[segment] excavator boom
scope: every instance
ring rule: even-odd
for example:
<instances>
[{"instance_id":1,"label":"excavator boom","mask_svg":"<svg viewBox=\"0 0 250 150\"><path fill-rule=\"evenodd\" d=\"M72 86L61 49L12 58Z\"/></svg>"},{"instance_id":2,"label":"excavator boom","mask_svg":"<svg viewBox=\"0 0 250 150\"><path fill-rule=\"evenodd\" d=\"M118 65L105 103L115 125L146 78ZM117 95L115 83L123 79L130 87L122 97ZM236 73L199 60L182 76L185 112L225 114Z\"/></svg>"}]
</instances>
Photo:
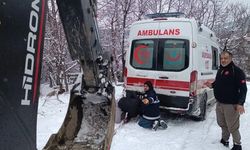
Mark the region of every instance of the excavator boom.
<instances>
[{"instance_id":1,"label":"excavator boom","mask_svg":"<svg viewBox=\"0 0 250 150\"><path fill-rule=\"evenodd\" d=\"M0 0L0 149L9 150L36 150L36 127L40 80L43 51L43 44L47 5L47 0ZM44 149L58 150L58 145L63 144L71 149L76 149L87 148L85 144L93 146L100 149L108 149L112 135L113 123L114 117L113 112L114 102L113 97L107 98L93 93L83 97L79 91L75 90L77 85L71 91L70 101L68 111L63 124L59 132L51 137ZM99 88L100 82L98 76L100 70L96 61L98 56L102 55L102 52L98 36L98 30L96 22L96 0L57 0L59 12L66 36L71 57L80 61L84 76L83 81L85 90L95 89L94 92ZM98 133L90 132L92 138L96 138L95 134L102 138L102 142L97 143L89 141L80 141L81 144L75 145L74 138L78 134L82 121L90 117L86 115L97 113L99 117L98 123L103 123L103 127L100 127L96 124L90 124L96 128L91 129L97 131L103 131ZM91 103L92 100L100 99L100 103ZM85 136L85 140L90 138Z\"/></svg>"}]
</instances>

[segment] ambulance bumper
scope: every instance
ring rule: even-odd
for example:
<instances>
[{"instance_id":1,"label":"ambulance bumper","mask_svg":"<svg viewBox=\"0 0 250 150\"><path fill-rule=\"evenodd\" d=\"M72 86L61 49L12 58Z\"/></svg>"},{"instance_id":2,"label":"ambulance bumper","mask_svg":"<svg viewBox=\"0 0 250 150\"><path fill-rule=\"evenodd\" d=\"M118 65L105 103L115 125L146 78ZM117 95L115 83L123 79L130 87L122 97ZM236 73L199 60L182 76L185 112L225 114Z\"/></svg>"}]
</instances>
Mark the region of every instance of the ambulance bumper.
<instances>
[{"instance_id":1,"label":"ambulance bumper","mask_svg":"<svg viewBox=\"0 0 250 150\"><path fill-rule=\"evenodd\" d=\"M189 97L172 96L162 95L158 95L158 97L160 101L160 108L163 109L169 110L172 111L189 111L190 107L190 106L192 102Z\"/></svg>"}]
</instances>

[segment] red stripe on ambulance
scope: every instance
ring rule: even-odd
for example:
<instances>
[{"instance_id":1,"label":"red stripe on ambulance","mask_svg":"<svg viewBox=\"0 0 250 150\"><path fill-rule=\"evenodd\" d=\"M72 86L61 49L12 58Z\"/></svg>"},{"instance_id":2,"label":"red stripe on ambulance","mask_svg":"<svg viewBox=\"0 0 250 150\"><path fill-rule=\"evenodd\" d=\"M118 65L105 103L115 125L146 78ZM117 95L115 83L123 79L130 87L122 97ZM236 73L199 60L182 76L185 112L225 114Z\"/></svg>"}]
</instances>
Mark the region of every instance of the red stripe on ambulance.
<instances>
[{"instance_id":1,"label":"red stripe on ambulance","mask_svg":"<svg viewBox=\"0 0 250 150\"><path fill-rule=\"evenodd\" d=\"M156 80L147 78L140 78L132 77L128 77L127 80L127 85L132 86L143 86L144 82L148 81L152 81L150 82L154 83L155 88L160 89L176 90L185 91L189 91L189 82L180 81L166 80L158 80L160 79Z\"/></svg>"}]
</instances>

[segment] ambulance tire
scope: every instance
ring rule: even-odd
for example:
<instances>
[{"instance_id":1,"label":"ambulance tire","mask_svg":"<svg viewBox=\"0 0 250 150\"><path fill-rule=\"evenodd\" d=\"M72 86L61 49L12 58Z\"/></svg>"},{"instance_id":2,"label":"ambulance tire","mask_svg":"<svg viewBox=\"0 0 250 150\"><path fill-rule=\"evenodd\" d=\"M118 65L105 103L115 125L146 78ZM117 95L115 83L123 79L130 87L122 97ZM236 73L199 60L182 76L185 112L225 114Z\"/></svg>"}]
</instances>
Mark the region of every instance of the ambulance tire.
<instances>
[{"instance_id":1,"label":"ambulance tire","mask_svg":"<svg viewBox=\"0 0 250 150\"><path fill-rule=\"evenodd\" d=\"M200 104L200 110L201 112L197 119L199 120L197 121L204 121L206 118L206 113L207 99L207 94L205 94L207 93L203 94Z\"/></svg>"},{"instance_id":2,"label":"ambulance tire","mask_svg":"<svg viewBox=\"0 0 250 150\"><path fill-rule=\"evenodd\" d=\"M200 114L196 116L196 115L191 116L191 119L195 121L204 121L206 118L206 111L207 101L207 97L206 93L204 94L203 95L201 99L201 101L199 105L200 109Z\"/></svg>"}]
</instances>

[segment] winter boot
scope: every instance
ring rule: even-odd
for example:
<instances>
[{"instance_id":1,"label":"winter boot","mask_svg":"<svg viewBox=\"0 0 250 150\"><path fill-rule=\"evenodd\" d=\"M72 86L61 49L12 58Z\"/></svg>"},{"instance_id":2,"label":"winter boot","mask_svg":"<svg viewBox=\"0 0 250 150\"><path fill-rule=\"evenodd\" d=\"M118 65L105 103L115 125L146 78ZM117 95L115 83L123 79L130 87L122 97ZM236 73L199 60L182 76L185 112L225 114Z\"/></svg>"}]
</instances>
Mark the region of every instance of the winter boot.
<instances>
[{"instance_id":1,"label":"winter boot","mask_svg":"<svg viewBox=\"0 0 250 150\"><path fill-rule=\"evenodd\" d=\"M160 125L160 121L159 120L155 120L153 124L152 130L155 130L156 131Z\"/></svg>"},{"instance_id":2,"label":"winter boot","mask_svg":"<svg viewBox=\"0 0 250 150\"><path fill-rule=\"evenodd\" d=\"M162 120L160 120L160 127L161 125L162 129L166 129L168 126L166 121Z\"/></svg>"},{"instance_id":3,"label":"winter boot","mask_svg":"<svg viewBox=\"0 0 250 150\"><path fill-rule=\"evenodd\" d=\"M242 150L242 149L241 145L234 144L233 148L230 150Z\"/></svg>"},{"instance_id":4,"label":"winter boot","mask_svg":"<svg viewBox=\"0 0 250 150\"><path fill-rule=\"evenodd\" d=\"M221 139L220 142L221 143L226 147L229 147L229 142L224 140L225 139Z\"/></svg>"}]
</instances>

